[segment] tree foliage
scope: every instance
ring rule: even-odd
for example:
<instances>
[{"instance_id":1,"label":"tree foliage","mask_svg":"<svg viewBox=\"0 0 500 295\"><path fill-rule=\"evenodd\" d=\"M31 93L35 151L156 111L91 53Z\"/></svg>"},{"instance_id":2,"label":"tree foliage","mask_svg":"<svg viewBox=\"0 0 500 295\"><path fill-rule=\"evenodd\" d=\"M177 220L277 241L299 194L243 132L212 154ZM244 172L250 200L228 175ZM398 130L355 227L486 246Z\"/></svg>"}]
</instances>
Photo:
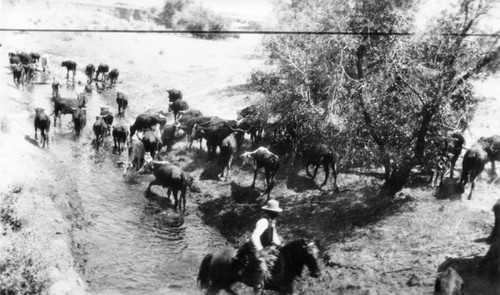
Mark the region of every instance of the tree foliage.
<instances>
[{"instance_id":1,"label":"tree foliage","mask_svg":"<svg viewBox=\"0 0 500 295\"><path fill-rule=\"evenodd\" d=\"M416 165L424 165L438 152L440 139L448 132L463 126L472 118L478 100L473 94L471 83L473 79L484 77L498 68L498 37L467 35L480 32L479 21L492 8L493 0L461 0L459 5L430 21L423 33L403 35L393 33L411 32L418 2L411 0L373 0L339 1L309 0L280 5L278 10L282 30L337 31L350 33L334 35L278 35L267 39L265 44L269 54L269 61L276 66L272 73L260 74L260 83L253 83L264 89L272 112L280 114L281 124L299 126L297 142L321 141L331 143L341 155L343 167L377 165L383 160L390 158L394 161L393 171L380 194L392 195L403 187ZM276 87L268 87L272 81L280 81Z\"/></svg>"}]
</instances>

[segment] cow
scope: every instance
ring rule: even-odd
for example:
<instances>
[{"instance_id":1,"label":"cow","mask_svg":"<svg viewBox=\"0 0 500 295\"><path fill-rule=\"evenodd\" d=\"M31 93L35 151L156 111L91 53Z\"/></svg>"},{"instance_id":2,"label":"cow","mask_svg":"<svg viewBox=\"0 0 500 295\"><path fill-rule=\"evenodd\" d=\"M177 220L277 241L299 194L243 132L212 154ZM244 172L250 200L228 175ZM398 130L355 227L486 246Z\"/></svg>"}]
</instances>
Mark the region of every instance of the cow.
<instances>
[{"instance_id":1,"label":"cow","mask_svg":"<svg viewBox=\"0 0 500 295\"><path fill-rule=\"evenodd\" d=\"M39 53L32 52L29 54L32 60L32 62L36 63L40 61L40 57L41 57Z\"/></svg>"},{"instance_id":2,"label":"cow","mask_svg":"<svg viewBox=\"0 0 500 295\"><path fill-rule=\"evenodd\" d=\"M162 118L158 116L155 116L147 114L142 114L138 116L137 117L133 125L130 126L130 138L132 138L136 131L143 131L147 129L150 129L158 124L160 124L160 128L164 128L163 127L166 123L166 118Z\"/></svg>"},{"instance_id":3,"label":"cow","mask_svg":"<svg viewBox=\"0 0 500 295\"><path fill-rule=\"evenodd\" d=\"M60 117L60 113L65 114L72 114L76 108L84 108L86 105L86 99L84 96L80 96L79 95L77 99L70 99L62 98L58 96L54 100L54 126L56 126L57 117L61 118Z\"/></svg>"},{"instance_id":4,"label":"cow","mask_svg":"<svg viewBox=\"0 0 500 295\"><path fill-rule=\"evenodd\" d=\"M259 118L245 117L246 118L242 118L237 127L246 131L244 132L249 134L252 145L256 145L261 139L262 141L262 136L264 124L263 123Z\"/></svg>"},{"instance_id":5,"label":"cow","mask_svg":"<svg viewBox=\"0 0 500 295\"><path fill-rule=\"evenodd\" d=\"M17 65L13 67L13 72L12 70L13 76L13 81L17 88L19 88L19 85L24 85L23 74L24 76L24 69L23 65L19 64L17 64Z\"/></svg>"},{"instance_id":6,"label":"cow","mask_svg":"<svg viewBox=\"0 0 500 295\"><path fill-rule=\"evenodd\" d=\"M98 80L99 80L99 75L102 74L102 81L106 80L105 79L106 73L108 73L109 69L109 66L106 64L100 63L98 66L96 73L96 75L95 79Z\"/></svg>"},{"instance_id":7,"label":"cow","mask_svg":"<svg viewBox=\"0 0 500 295\"><path fill-rule=\"evenodd\" d=\"M485 149L484 142L479 141L473 145L465 154L462 163L462 173L460 181L460 188L463 193L465 186L467 182L471 182L471 189L468 198L470 201L475 185L475 179L484 169L485 164L489 161L488 154Z\"/></svg>"},{"instance_id":8,"label":"cow","mask_svg":"<svg viewBox=\"0 0 500 295\"><path fill-rule=\"evenodd\" d=\"M143 167L144 163L145 151L144 144L139 140L131 140L128 150L128 157L129 161L126 164L124 169L123 176L125 176L130 168L134 168L136 172L137 171Z\"/></svg>"},{"instance_id":9,"label":"cow","mask_svg":"<svg viewBox=\"0 0 500 295\"><path fill-rule=\"evenodd\" d=\"M270 198L270 193L274 185L274 178L280 166L279 157L271 152L265 147L260 147L255 150L251 152L244 152L241 156L245 161L249 160L253 160L254 168L254 175L252 184L250 188L254 188L258 170L261 168L264 168L265 174L265 180L267 188L263 195L267 194L268 196L267 200L271 199Z\"/></svg>"},{"instance_id":10,"label":"cow","mask_svg":"<svg viewBox=\"0 0 500 295\"><path fill-rule=\"evenodd\" d=\"M110 135L111 131L111 127L113 123L114 119L114 117L111 111L109 111L109 108L105 107L101 107L100 115L106 123L107 125L108 131L108 135Z\"/></svg>"},{"instance_id":11,"label":"cow","mask_svg":"<svg viewBox=\"0 0 500 295\"><path fill-rule=\"evenodd\" d=\"M49 145L49 136L48 134L50 130L50 123L51 125L50 117L44 113L44 109L42 108L35 108L36 115L35 116L34 122L35 134L35 140L37 140L37 130L40 129L41 135L41 141L43 145L42 148L45 148L45 144Z\"/></svg>"},{"instance_id":12,"label":"cow","mask_svg":"<svg viewBox=\"0 0 500 295\"><path fill-rule=\"evenodd\" d=\"M330 148L324 144L308 144L303 147L302 155L305 168L307 176L313 179L315 179L318 170L321 164L323 166L325 174L325 178L323 182L320 187L323 187L327 182L329 175L329 168L332 167L332 174L334 181L334 189L338 192L338 187L336 182L337 178L337 170L336 166L337 158L337 154ZM312 175L308 169L310 165L314 165L314 171Z\"/></svg>"},{"instance_id":13,"label":"cow","mask_svg":"<svg viewBox=\"0 0 500 295\"><path fill-rule=\"evenodd\" d=\"M180 118L178 122L181 124L180 128L187 134L187 137L190 144L189 143L189 148L193 147L192 146L192 142L197 139L201 140L200 141L200 148L201 150L202 141L202 137L200 136L201 137L195 139L192 135L193 135L193 128L195 124L197 124L204 127L208 124L215 121L216 120L220 120L221 122L224 120L217 117L207 117L203 116L199 117L193 117L185 115Z\"/></svg>"},{"instance_id":14,"label":"cow","mask_svg":"<svg viewBox=\"0 0 500 295\"><path fill-rule=\"evenodd\" d=\"M182 92L179 90L173 89L166 90L167 94L168 92L169 102L175 102L177 100L182 99Z\"/></svg>"},{"instance_id":15,"label":"cow","mask_svg":"<svg viewBox=\"0 0 500 295\"><path fill-rule=\"evenodd\" d=\"M458 132L454 132L449 135L445 140L444 152L443 154L449 158L450 162L450 177L453 178L454 176L454 169L456 162L460 155L462 151L463 146L465 142L465 140L462 134Z\"/></svg>"},{"instance_id":16,"label":"cow","mask_svg":"<svg viewBox=\"0 0 500 295\"><path fill-rule=\"evenodd\" d=\"M160 139L154 131L146 131L143 136L142 140L146 152L149 152L153 159L155 159L155 156L159 157L160 149L161 151L162 144Z\"/></svg>"},{"instance_id":17,"label":"cow","mask_svg":"<svg viewBox=\"0 0 500 295\"><path fill-rule=\"evenodd\" d=\"M112 133L114 144L114 150L118 150L118 152L120 155L123 149L123 148L126 144L129 132L125 126L121 125L117 125L113 127L113 129Z\"/></svg>"},{"instance_id":18,"label":"cow","mask_svg":"<svg viewBox=\"0 0 500 295\"><path fill-rule=\"evenodd\" d=\"M434 295L460 295L464 294L464 285L463 280L457 272L451 267L449 267L444 271L438 274L435 282Z\"/></svg>"},{"instance_id":19,"label":"cow","mask_svg":"<svg viewBox=\"0 0 500 295\"><path fill-rule=\"evenodd\" d=\"M81 132L86 125L86 109L82 108L73 108L72 119L73 119L75 132L77 138L80 137Z\"/></svg>"},{"instance_id":20,"label":"cow","mask_svg":"<svg viewBox=\"0 0 500 295\"><path fill-rule=\"evenodd\" d=\"M42 54L41 59L40 57L41 65L44 73L47 69L48 72L50 72L49 69L49 54Z\"/></svg>"},{"instance_id":21,"label":"cow","mask_svg":"<svg viewBox=\"0 0 500 295\"><path fill-rule=\"evenodd\" d=\"M67 74L66 79L69 79L69 72L72 71L73 73L73 80L74 80L76 72L77 64L76 62L70 60L66 60L61 63L61 67L66 67L67 71Z\"/></svg>"},{"instance_id":22,"label":"cow","mask_svg":"<svg viewBox=\"0 0 500 295\"><path fill-rule=\"evenodd\" d=\"M175 135L176 133L179 129L181 125L180 123L176 123L169 125L165 125L163 129L162 130L161 141L163 146L167 146L167 152L172 150L172 147L174 143L175 139Z\"/></svg>"},{"instance_id":23,"label":"cow","mask_svg":"<svg viewBox=\"0 0 500 295\"><path fill-rule=\"evenodd\" d=\"M211 125L207 127L203 127L197 124L196 123L193 127L191 138L194 140L201 137L206 140L207 150L208 155L207 160L208 161L215 157L217 147L221 145L224 138L230 135L233 131L228 123L224 122L223 124Z\"/></svg>"},{"instance_id":24,"label":"cow","mask_svg":"<svg viewBox=\"0 0 500 295\"><path fill-rule=\"evenodd\" d=\"M104 138L107 137L108 133L108 126L105 121L101 116L96 116L96 120L93 126L93 130L95 135L95 141L96 147L98 150L100 143L104 143Z\"/></svg>"},{"instance_id":25,"label":"cow","mask_svg":"<svg viewBox=\"0 0 500 295\"><path fill-rule=\"evenodd\" d=\"M21 60L18 54L10 52L8 53L9 57L9 61L11 68L11 69L16 65L21 63Z\"/></svg>"},{"instance_id":26,"label":"cow","mask_svg":"<svg viewBox=\"0 0 500 295\"><path fill-rule=\"evenodd\" d=\"M172 111L174 115L174 121L177 121L177 117L178 117L181 111L184 111L189 109L189 106L187 102L183 100L177 100L173 102L168 103L170 104L169 105L168 111L170 112Z\"/></svg>"},{"instance_id":27,"label":"cow","mask_svg":"<svg viewBox=\"0 0 500 295\"><path fill-rule=\"evenodd\" d=\"M220 175L221 179L224 175L224 171L227 169L225 180L226 182L227 180L234 156L234 155L237 151L238 147L236 138L234 134L235 133L232 133L225 138L224 138L220 147L220 155L222 166L222 170Z\"/></svg>"},{"instance_id":28,"label":"cow","mask_svg":"<svg viewBox=\"0 0 500 295\"><path fill-rule=\"evenodd\" d=\"M35 75L36 68L35 64L31 63L29 64L23 65L24 71L23 70L24 76L24 80L27 84L31 83Z\"/></svg>"},{"instance_id":29,"label":"cow","mask_svg":"<svg viewBox=\"0 0 500 295\"><path fill-rule=\"evenodd\" d=\"M121 92L117 92L116 101L118 105L118 117L124 117L124 112L128 105L128 97L124 94Z\"/></svg>"},{"instance_id":30,"label":"cow","mask_svg":"<svg viewBox=\"0 0 500 295\"><path fill-rule=\"evenodd\" d=\"M23 52L17 54L19 57L21 61L21 63L25 65L33 62L33 60L31 56L27 53Z\"/></svg>"},{"instance_id":31,"label":"cow","mask_svg":"<svg viewBox=\"0 0 500 295\"><path fill-rule=\"evenodd\" d=\"M116 67L109 72L107 79L111 80L110 81L110 86L108 87L112 88L116 83L119 76L119 71Z\"/></svg>"},{"instance_id":32,"label":"cow","mask_svg":"<svg viewBox=\"0 0 500 295\"><path fill-rule=\"evenodd\" d=\"M485 151L487 152L489 161L491 162L491 178L493 178L496 174L495 161L500 161L500 136L496 135L489 137L481 137L478 141L482 143L483 146Z\"/></svg>"},{"instance_id":33,"label":"cow","mask_svg":"<svg viewBox=\"0 0 500 295\"><path fill-rule=\"evenodd\" d=\"M90 84L93 80L93 76L95 72L95 66L92 64L88 64L85 69L85 74L87 77L87 84Z\"/></svg>"},{"instance_id":34,"label":"cow","mask_svg":"<svg viewBox=\"0 0 500 295\"><path fill-rule=\"evenodd\" d=\"M52 87L52 98L54 99L60 97L59 91L60 85L60 84L59 80L55 77L53 78Z\"/></svg>"},{"instance_id":35,"label":"cow","mask_svg":"<svg viewBox=\"0 0 500 295\"><path fill-rule=\"evenodd\" d=\"M189 118L202 117L203 115L201 111L196 109L189 109L185 111L179 111L180 116L178 117L178 121L182 123L181 119L182 120L185 117L189 119Z\"/></svg>"},{"instance_id":36,"label":"cow","mask_svg":"<svg viewBox=\"0 0 500 295\"><path fill-rule=\"evenodd\" d=\"M152 185L158 185L168 189L167 195L170 199L171 192L173 192L174 200L174 211L178 208L184 212L186 209L186 198L187 188L193 184L193 178L180 168L165 161L155 161L151 159L147 159L144 165L138 173L145 173L154 172L155 180L151 181L146 191L149 194ZM178 193L180 190L180 203L178 197Z\"/></svg>"},{"instance_id":37,"label":"cow","mask_svg":"<svg viewBox=\"0 0 500 295\"><path fill-rule=\"evenodd\" d=\"M489 244L493 244L497 241L499 237L500 225L500 199L498 199L493 206L492 210L494 213L495 219L494 226L492 229L491 233L487 239L486 238L486 242Z\"/></svg>"},{"instance_id":38,"label":"cow","mask_svg":"<svg viewBox=\"0 0 500 295\"><path fill-rule=\"evenodd\" d=\"M449 157L445 155L441 155L434 158L432 165L432 175L430 185L432 187L438 186L442 183L444 175L445 174L447 170L451 168L451 162ZM452 177L452 173L450 171L450 177Z\"/></svg>"}]
</instances>

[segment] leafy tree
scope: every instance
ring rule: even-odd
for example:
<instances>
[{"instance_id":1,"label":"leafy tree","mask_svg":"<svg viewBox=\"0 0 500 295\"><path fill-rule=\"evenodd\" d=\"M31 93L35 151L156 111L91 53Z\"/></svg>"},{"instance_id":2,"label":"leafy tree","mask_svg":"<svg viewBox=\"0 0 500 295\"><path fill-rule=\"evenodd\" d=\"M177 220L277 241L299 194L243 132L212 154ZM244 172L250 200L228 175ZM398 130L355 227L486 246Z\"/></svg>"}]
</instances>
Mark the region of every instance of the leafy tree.
<instances>
[{"instance_id":1,"label":"leafy tree","mask_svg":"<svg viewBox=\"0 0 500 295\"><path fill-rule=\"evenodd\" d=\"M479 21L492 8L493 0L461 0L453 11L447 11L429 23L424 33L416 34L394 34L412 31L417 2L412 0L380 0L333 1L311 0L279 5L280 29L314 31L341 31L349 34L327 35L280 35L269 38L266 43L270 61L277 68L269 75L274 78L279 77L279 87L265 87L271 111L280 114L282 126L300 126L296 131L297 143L315 141L330 142L342 156L343 167L374 165L392 159L392 169L379 195L390 198L405 185L416 165L424 165L436 154L440 137L471 119L478 99L473 96L471 81L485 76L498 68L500 49L497 36L468 36L481 31Z\"/></svg>"},{"instance_id":2,"label":"leafy tree","mask_svg":"<svg viewBox=\"0 0 500 295\"><path fill-rule=\"evenodd\" d=\"M159 16L159 17L164 25L168 28L173 28L174 24L174 16L175 14L180 12L192 3L192 0L167 0L164 6L162 11Z\"/></svg>"}]
</instances>

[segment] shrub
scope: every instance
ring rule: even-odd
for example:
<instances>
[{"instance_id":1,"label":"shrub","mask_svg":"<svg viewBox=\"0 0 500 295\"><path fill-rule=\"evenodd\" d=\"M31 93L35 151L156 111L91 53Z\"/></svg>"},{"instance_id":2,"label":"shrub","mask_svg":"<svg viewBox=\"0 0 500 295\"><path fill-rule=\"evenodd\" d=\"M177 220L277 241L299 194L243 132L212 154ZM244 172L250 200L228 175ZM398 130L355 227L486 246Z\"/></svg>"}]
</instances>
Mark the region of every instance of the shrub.
<instances>
[{"instance_id":1,"label":"shrub","mask_svg":"<svg viewBox=\"0 0 500 295\"><path fill-rule=\"evenodd\" d=\"M168 0L165 4L162 11L159 15L160 22L168 28L172 28L174 24L174 16L179 12L180 12L186 7L191 4L191 0Z\"/></svg>"},{"instance_id":2,"label":"shrub","mask_svg":"<svg viewBox=\"0 0 500 295\"><path fill-rule=\"evenodd\" d=\"M176 29L182 29L192 31L199 31L190 33L195 37L205 39L225 39L231 36L227 34L220 34L221 31L227 30L228 25L228 21L224 18L216 14L212 11L201 6L192 6L178 14L175 24Z\"/></svg>"}]
</instances>

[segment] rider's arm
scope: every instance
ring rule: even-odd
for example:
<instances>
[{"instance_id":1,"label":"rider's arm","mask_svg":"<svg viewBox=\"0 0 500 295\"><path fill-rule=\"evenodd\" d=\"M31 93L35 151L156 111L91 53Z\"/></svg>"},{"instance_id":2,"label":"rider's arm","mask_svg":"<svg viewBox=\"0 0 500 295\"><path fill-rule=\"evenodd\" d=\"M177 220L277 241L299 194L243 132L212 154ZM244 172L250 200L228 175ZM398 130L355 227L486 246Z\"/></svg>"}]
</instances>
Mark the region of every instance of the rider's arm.
<instances>
[{"instance_id":1,"label":"rider's arm","mask_svg":"<svg viewBox=\"0 0 500 295\"><path fill-rule=\"evenodd\" d=\"M276 227L276 225L274 225L273 228L273 238L272 243L274 243L276 245L280 246L282 242L280 237L277 232Z\"/></svg>"},{"instance_id":2,"label":"rider's arm","mask_svg":"<svg viewBox=\"0 0 500 295\"><path fill-rule=\"evenodd\" d=\"M257 251L259 251L263 249L260 239L261 236L268 227L268 223L267 219L263 218L258 221L254 230L251 237L251 240Z\"/></svg>"}]
</instances>

